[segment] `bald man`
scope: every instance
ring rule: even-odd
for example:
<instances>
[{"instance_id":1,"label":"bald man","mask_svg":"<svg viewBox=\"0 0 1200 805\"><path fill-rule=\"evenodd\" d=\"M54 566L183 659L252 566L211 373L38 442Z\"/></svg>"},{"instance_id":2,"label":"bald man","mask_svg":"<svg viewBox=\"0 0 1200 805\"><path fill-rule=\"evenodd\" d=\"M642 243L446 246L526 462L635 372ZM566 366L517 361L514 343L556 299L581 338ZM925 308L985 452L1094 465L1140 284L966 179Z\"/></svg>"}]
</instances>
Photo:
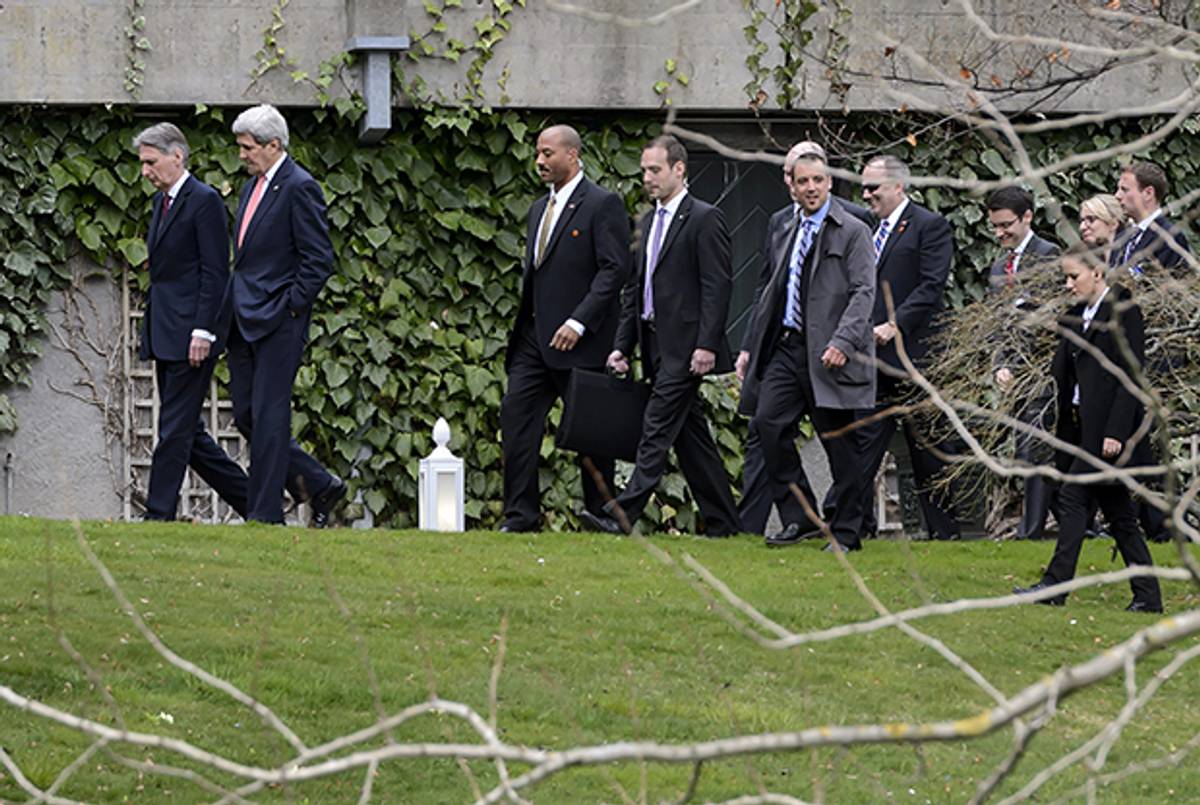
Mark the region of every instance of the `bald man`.
<instances>
[{"instance_id":1,"label":"bald man","mask_svg":"<svg viewBox=\"0 0 1200 805\"><path fill-rule=\"evenodd\" d=\"M572 367L602 371L616 332L620 292L629 274L629 219L620 197L591 183L583 174L580 159L582 144L578 133L571 126L557 125L540 132L536 146L536 168L548 191L534 202L529 212L521 300L506 354L507 388L501 404L501 425L504 466L504 512L500 531L512 532L537 531L541 524L538 461L546 417L555 400L564 395ZM599 514L606 500L589 472L581 468L585 510ZM614 462L610 459L593 459L611 496Z\"/></svg>"}]
</instances>

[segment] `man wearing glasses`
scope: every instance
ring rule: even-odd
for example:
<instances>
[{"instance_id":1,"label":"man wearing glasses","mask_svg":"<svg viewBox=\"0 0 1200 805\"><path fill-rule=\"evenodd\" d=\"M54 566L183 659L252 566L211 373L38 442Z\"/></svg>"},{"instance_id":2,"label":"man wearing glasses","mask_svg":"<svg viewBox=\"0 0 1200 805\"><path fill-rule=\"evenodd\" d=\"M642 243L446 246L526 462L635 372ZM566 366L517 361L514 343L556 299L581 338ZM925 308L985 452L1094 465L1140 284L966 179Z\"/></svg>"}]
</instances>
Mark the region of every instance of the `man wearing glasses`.
<instances>
[{"instance_id":1,"label":"man wearing glasses","mask_svg":"<svg viewBox=\"0 0 1200 805\"><path fill-rule=\"evenodd\" d=\"M1019 272L1034 270L1051 262L1059 253L1059 247L1035 234L1031 228L1034 204L1033 195L1022 188L1011 186L998 189L989 196L986 203L990 228L1004 250L991 267L989 281L991 289L995 293L1013 285ZM1055 488L1039 476L1030 476L1025 480L1022 515L1017 530L1017 539L1043 539L1047 513L1055 506ZM1018 432L1016 438L1015 458L1032 465L1050 463L1053 453L1044 442L1024 432ZM1017 417L1026 424L1045 429L1045 418L1052 404L1049 388L1042 394L1037 394L1017 406ZM1006 391L1011 387L1014 377L1010 363L1013 356L1010 350L1002 349L997 357L994 378L1001 390ZM1021 309L1032 306L1027 300L1020 298L1015 302Z\"/></svg>"}]
</instances>

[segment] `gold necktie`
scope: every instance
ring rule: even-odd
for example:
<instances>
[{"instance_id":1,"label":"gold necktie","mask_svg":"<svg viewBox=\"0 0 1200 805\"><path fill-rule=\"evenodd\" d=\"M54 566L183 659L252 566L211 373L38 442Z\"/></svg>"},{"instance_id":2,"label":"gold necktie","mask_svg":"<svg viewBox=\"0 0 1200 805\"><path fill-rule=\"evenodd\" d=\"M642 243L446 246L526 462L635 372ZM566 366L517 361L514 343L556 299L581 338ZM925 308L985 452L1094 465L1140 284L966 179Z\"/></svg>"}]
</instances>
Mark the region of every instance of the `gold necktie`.
<instances>
[{"instance_id":1,"label":"gold necktie","mask_svg":"<svg viewBox=\"0 0 1200 805\"><path fill-rule=\"evenodd\" d=\"M540 267L545 258L545 254L551 230L551 223L554 211L555 197L552 193L547 206L541 224L538 239L536 261L535 267Z\"/></svg>"}]
</instances>

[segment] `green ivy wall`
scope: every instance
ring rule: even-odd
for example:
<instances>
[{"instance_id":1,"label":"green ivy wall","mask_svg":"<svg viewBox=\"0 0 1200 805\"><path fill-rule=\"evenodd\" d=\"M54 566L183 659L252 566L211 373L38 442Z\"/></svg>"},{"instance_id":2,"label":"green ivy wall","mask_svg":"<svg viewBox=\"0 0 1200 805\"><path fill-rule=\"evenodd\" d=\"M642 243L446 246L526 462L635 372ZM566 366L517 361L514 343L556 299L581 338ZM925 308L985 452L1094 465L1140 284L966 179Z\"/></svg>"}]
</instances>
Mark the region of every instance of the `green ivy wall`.
<instances>
[{"instance_id":1,"label":"green ivy wall","mask_svg":"<svg viewBox=\"0 0 1200 805\"><path fill-rule=\"evenodd\" d=\"M534 138L546 119L534 113L457 110L397 113L393 132L379 147L359 148L353 118L325 110L291 111L292 154L324 184L338 266L317 304L308 356L295 388L295 432L330 468L348 478L354 468L377 523L404 526L415 522L416 461L431 448L429 433L436 416L445 415L456 431L451 447L466 460L469 524L492 526L500 514L501 485L498 410L504 385L503 352L518 300L525 214L541 188L532 169ZM128 146L133 134L156 119L126 108L58 109L0 108L0 432L20 426L3 391L13 383L27 383L46 330L44 313L53 290L66 282L68 258L81 252L115 276L124 265L141 266L151 193ZM1005 155L974 133L906 118L865 116L848 122L856 155L883 146L909 160L918 173L989 179L1010 173ZM588 176L624 194L631 215L639 209L639 146L657 131L658 120L593 117L583 132ZM982 295L982 275L996 248L985 231L981 202L956 191L929 188L919 197L952 219L959 253L947 300L958 306ZM244 176L229 131L233 113L203 107L169 116L190 136L192 172L221 191L232 215ZM551 528L572 527L578 480L571 458L555 453L549 435L544 445L543 500ZM1154 121L1131 121L1027 141L1036 163L1045 164L1070 153L1136 137ZM743 421L736 416L736 384L726 377L705 384L730 477L739 478ZM1169 168L1179 194L1196 187L1200 164L1191 126L1146 155ZM672 473L648 515L667 527L691 528L694 514L681 474ZM1050 177L1050 187L1065 204L1115 185L1114 165ZM1042 220L1043 229L1067 223Z\"/></svg>"}]
</instances>

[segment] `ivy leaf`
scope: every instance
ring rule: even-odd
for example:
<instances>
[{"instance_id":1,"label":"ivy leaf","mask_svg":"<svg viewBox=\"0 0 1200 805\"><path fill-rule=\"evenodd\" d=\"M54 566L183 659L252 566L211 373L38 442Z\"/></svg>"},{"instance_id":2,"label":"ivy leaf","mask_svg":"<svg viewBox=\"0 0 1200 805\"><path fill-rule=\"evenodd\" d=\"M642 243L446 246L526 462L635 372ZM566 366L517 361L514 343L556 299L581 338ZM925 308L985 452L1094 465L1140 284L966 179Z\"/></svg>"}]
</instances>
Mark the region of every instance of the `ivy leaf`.
<instances>
[{"instance_id":1,"label":"ivy leaf","mask_svg":"<svg viewBox=\"0 0 1200 805\"><path fill-rule=\"evenodd\" d=\"M96 211L95 219L106 228L111 235L117 235L120 231L122 225L125 219L121 212L114 207L107 204Z\"/></svg>"},{"instance_id":2,"label":"ivy leaf","mask_svg":"<svg viewBox=\"0 0 1200 805\"><path fill-rule=\"evenodd\" d=\"M354 182L348 176L343 173L333 173L325 177L325 185L337 195L345 195L355 191Z\"/></svg>"},{"instance_id":3,"label":"ivy leaf","mask_svg":"<svg viewBox=\"0 0 1200 805\"><path fill-rule=\"evenodd\" d=\"M103 194L111 198L116 191L117 187L116 181L110 172L105 167L93 172L91 179L91 185Z\"/></svg>"},{"instance_id":4,"label":"ivy leaf","mask_svg":"<svg viewBox=\"0 0 1200 805\"><path fill-rule=\"evenodd\" d=\"M26 211L30 214L48 214L54 211L58 193L57 188L53 185L43 185L35 191L26 207Z\"/></svg>"},{"instance_id":5,"label":"ivy leaf","mask_svg":"<svg viewBox=\"0 0 1200 805\"><path fill-rule=\"evenodd\" d=\"M66 187L78 185L78 179L69 171L63 166L59 164L52 164L49 169L49 175L56 189L60 190Z\"/></svg>"},{"instance_id":6,"label":"ivy leaf","mask_svg":"<svg viewBox=\"0 0 1200 805\"><path fill-rule=\"evenodd\" d=\"M79 219L76 224L76 234L83 246L90 251L96 252L100 249L102 242L102 233L100 229L96 224L88 222L83 219Z\"/></svg>"},{"instance_id":7,"label":"ivy leaf","mask_svg":"<svg viewBox=\"0 0 1200 805\"><path fill-rule=\"evenodd\" d=\"M338 389L343 386L350 377L350 372L345 363L346 362L331 359L327 359L322 363L322 367L329 389Z\"/></svg>"},{"instance_id":8,"label":"ivy leaf","mask_svg":"<svg viewBox=\"0 0 1200 805\"><path fill-rule=\"evenodd\" d=\"M445 211L434 212L433 217L440 224L449 230L458 230L460 226L463 216L462 211L453 210Z\"/></svg>"},{"instance_id":9,"label":"ivy leaf","mask_svg":"<svg viewBox=\"0 0 1200 805\"><path fill-rule=\"evenodd\" d=\"M505 120L505 124L515 140L523 142L528 132L528 126L515 115L508 115Z\"/></svg>"},{"instance_id":10,"label":"ivy leaf","mask_svg":"<svg viewBox=\"0 0 1200 805\"><path fill-rule=\"evenodd\" d=\"M81 155L76 155L65 160L61 163L63 167L80 182L86 182L95 170L95 164L87 158Z\"/></svg>"},{"instance_id":11,"label":"ivy leaf","mask_svg":"<svg viewBox=\"0 0 1200 805\"><path fill-rule=\"evenodd\" d=\"M467 389L473 398L480 398L484 392L495 380L493 374L485 368L477 366L468 366L465 370L465 377Z\"/></svg>"},{"instance_id":12,"label":"ivy leaf","mask_svg":"<svg viewBox=\"0 0 1200 805\"><path fill-rule=\"evenodd\" d=\"M4 266L18 275L27 277L33 275L37 269L37 264L49 262L48 257L37 249L33 244L27 241L19 241L5 257Z\"/></svg>"},{"instance_id":13,"label":"ivy leaf","mask_svg":"<svg viewBox=\"0 0 1200 805\"><path fill-rule=\"evenodd\" d=\"M462 228L471 234L482 240L489 241L495 236L496 232L495 227L489 222L484 219L475 216L463 215L461 222Z\"/></svg>"},{"instance_id":14,"label":"ivy leaf","mask_svg":"<svg viewBox=\"0 0 1200 805\"><path fill-rule=\"evenodd\" d=\"M980 161L997 176L1003 176L1006 170L1006 166L1004 161L999 152L991 148L984 150L980 156Z\"/></svg>"},{"instance_id":15,"label":"ivy leaf","mask_svg":"<svg viewBox=\"0 0 1200 805\"><path fill-rule=\"evenodd\" d=\"M129 264L136 267L142 265L148 258L148 254L144 240L140 238L124 238L118 242L118 248Z\"/></svg>"},{"instance_id":16,"label":"ivy leaf","mask_svg":"<svg viewBox=\"0 0 1200 805\"><path fill-rule=\"evenodd\" d=\"M391 229L385 226L376 226L365 230L364 235L368 241L374 248L378 249L384 245L391 237Z\"/></svg>"},{"instance_id":17,"label":"ivy leaf","mask_svg":"<svg viewBox=\"0 0 1200 805\"><path fill-rule=\"evenodd\" d=\"M363 494L363 502L373 514L378 515L383 513L387 505L387 501L382 492L374 488L366 490Z\"/></svg>"}]
</instances>

